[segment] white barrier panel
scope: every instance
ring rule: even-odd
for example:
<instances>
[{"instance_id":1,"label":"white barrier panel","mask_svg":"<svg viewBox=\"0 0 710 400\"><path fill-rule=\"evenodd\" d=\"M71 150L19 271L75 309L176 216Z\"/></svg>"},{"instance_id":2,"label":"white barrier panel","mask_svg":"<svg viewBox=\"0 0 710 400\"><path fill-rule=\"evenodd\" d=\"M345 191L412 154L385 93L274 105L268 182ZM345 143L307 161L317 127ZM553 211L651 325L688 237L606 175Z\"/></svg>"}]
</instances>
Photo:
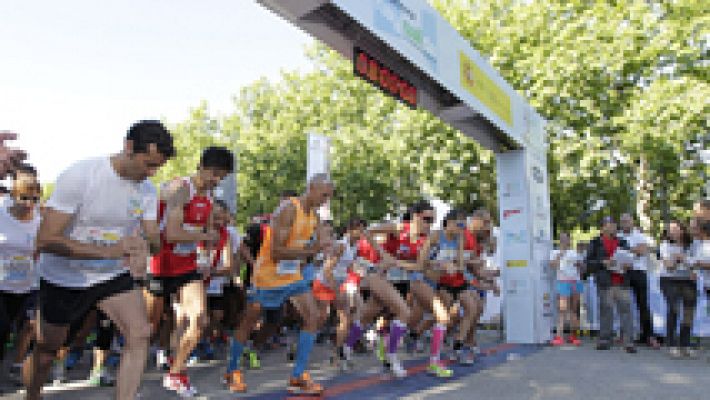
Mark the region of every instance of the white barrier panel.
<instances>
[{"instance_id":1,"label":"white barrier panel","mask_svg":"<svg viewBox=\"0 0 710 400\"><path fill-rule=\"evenodd\" d=\"M666 331L666 302L664 297L660 290L660 278L658 274L649 272L648 275L649 299L649 304L653 325L654 332L658 335L665 337ZM703 284L701 278L698 281L698 297L693 329L693 335L700 337L710 337L710 305L703 290ZM599 330L599 313L597 292L593 280L585 281L585 302L587 306L587 317L586 321L588 329L595 330ZM635 310L634 304L635 326L638 331L638 314ZM615 327L619 323L615 320Z\"/></svg>"}]
</instances>

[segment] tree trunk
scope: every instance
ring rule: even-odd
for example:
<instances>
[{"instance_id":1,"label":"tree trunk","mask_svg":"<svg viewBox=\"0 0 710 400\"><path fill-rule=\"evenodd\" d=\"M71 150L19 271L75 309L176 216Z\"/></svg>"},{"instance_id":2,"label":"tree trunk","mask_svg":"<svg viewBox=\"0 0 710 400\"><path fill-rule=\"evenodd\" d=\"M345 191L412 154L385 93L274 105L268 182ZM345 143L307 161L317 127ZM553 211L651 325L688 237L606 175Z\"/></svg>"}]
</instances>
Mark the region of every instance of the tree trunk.
<instances>
[{"instance_id":1,"label":"tree trunk","mask_svg":"<svg viewBox=\"0 0 710 400\"><path fill-rule=\"evenodd\" d=\"M637 166L636 203L636 212L642 232L651 232L652 224L649 207L650 206L652 185L648 168L648 163L644 155L641 155Z\"/></svg>"}]
</instances>

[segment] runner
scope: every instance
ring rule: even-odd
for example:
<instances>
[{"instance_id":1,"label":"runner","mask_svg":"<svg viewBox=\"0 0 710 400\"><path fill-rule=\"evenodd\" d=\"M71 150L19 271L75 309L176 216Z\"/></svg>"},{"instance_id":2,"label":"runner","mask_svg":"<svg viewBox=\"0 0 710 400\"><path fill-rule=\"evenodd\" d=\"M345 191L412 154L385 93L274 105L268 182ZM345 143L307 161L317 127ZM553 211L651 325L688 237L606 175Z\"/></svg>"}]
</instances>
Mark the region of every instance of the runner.
<instances>
[{"instance_id":1,"label":"runner","mask_svg":"<svg viewBox=\"0 0 710 400\"><path fill-rule=\"evenodd\" d=\"M558 315L558 319L555 336L550 343L554 346L561 346L565 344L565 340L563 339L565 323L568 323L570 328L570 334L567 342L576 346L581 345L581 341L576 337L575 333L579 328L578 310L580 302L580 296L583 291L583 286L580 280L580 270L582 261L577 252L571 248L571 241L568 232L561 232L559 236L559 248L552 250L550 257L550 266L557 271Z\"/></svg>"},{"instance_id":2,"label":"runner","mask_svg":"<svg viewBox=\"0 0 710 400\"><path fill-rule=\"evenodd\" d=\"M430 350L430 363L428 372L439 377L451 377L454 372L445 367L440 358L441 349L449 319L448 310L436 292L436 283L427 278L424 273L428 271L430 243L429 234L435 217L433 208L429 202L423 200L410 207L410 221L404 223L398 231L398 235L390 234L387 240L382 247L398 259L397 266L409 271L409 287L412 297L412 308L407 325L415 332L419 324L424 318L426 312L432 314L436 323L433 329ZM391 325L390 334L390 341L393 334L397 335L407 330L400 321L394 320ZM379 228L383 231L387 231L391 226Z\"/></svg>"},{"instance_id":3,"label":"runner","mask_svg":"<svg viewBox=\"0 0 710 400\"><path fill-rule=\"evenodd\" d=\"M499 275L499 271L490 271L486 269L484 257L489 253L494 252L491 230L491 213L484 209L480 209L475 211L471 217L468 229L464 230L464 256L467 261L467 270L463 273L469 285L469 291L474 294L473 298L476 303L469 331L465 331L464 351L474 356L479 352L477 344L476 335L479 323L485 309L487 292L492 291L497 294L500 290L493 280ZM464 333L459 330L459 339L464 338Z\"/></svg>"},{"instance_id":4,"label":"runner","mask_svg":"<svg viewBox=\"0 0 710 400\"><path fill-rule=\"evenodd\" d=\"M134 399L144 370L150 331L143 297L134 284L134 277L145 276L149 244L155 250L159 244L157 217L157 198L155 188L148 180L174 153L172 136L159 121L140 121L129 129L122 152L114 155L85 160L76 163L63 172L56 181L55 190L48 202L38 234L37 242L40 253L39 267L40 279L37 342L33 352L24 367L24 373L28 399L37 399L57 351L66 339L69 325L84 315L92 306L96 306L110 317L124 336L125 340L118 377L116 397L120 399Z\"/></svg>"},{"instance_id":5,"label":"runner","mask_svg":"<svg viewBox=\"0 0 710 400\"><path fill-rule=\"evenodd\" d=\"M334 255L325 259L325 266L314 282L313 291L316 298L320 301L334 304L337 316L335 348L340 369L344 372L352 368L352 359L353 349L356 343L362 336L361 316L363 301L359 288L361 277L357 272L359 265L356 267L357 255L357 244L363 236L362 232L365 228L365 222L359 219L353 219L349 223L344 237L333 250Z\"/></svg>"},{"instance_id":6,"label":"runner","mask_svg":"<svg viewBox=\"0 0 710 400\"><path fill-rule=\"evenodd\" d=\"M232 234L228 229L230 218L228 206L224 201L217 199L214 203L213 219L214 229L220 233L220 240L214 250L214 254L212 258L212 270L208 279L206 291L208 298L209 323L205 337L202 342L202 357L209 360L214 358L214 345L223 337L224 331L225 294L224 290L233 273L233 245Z\"/></svg>"},{"instance_id":7,"label":"runner","mask_svg":"<svg viewBox=\"0 0 710 400\"><path fill-rule=\"evenodd\" d=\"M463 365L470 365L474 363L474 354L464 348L464 343L467 332L469 331L477 310L477 303L480 297L468 290L468 285L464 274L465 268L465 246L464 232L465 228L464 215L460 211L452 210L445 217L443 221L443 231L432 237L432 247L437 249L434 255L435 262L439 263L439 295L447 306L452 320L457 322L458 332L454 340L454 353L459 363Z\"/></svg>"},{"instance_id":8,"label":"runner","mask_svg":"<svg viewBox=\"0 0 710 400\"><path fill-rule=\"evenodd\" d=\"M409 289L408 282L399 288L395 287L395 283L388 278L394 275L402 278L406 273L398 266L396 261L389 252L385 251L375 238L375 234L396 230L396 226L381 225L372 227L363 232L363 237L358 242L358 272L363 277L361 286L370 292L362 314L361 322L363 327L371 325L377 317L386 312L393 317L389 324L390 328L388 336L380 335L377 353L386 370L396 378L403 378L407 376L407 372L402 365L397 354L400 342L407 332L406 323L410 317L410 310L401 293Z\"/></svg>"},{"instance_id":9,"label":"runner","mask_svg":"<svg viewBox=\"0 0 710 400\"><path fill-rule=\"evenodd\" d=\"M209 277L210 261L210 250L220 241L220 234L214 230L211 222L213 205L211 192L226 175L233 172L234 160L231 152L223 147L208 147L202 153L197 171L193 176L176 179L165 185L161 195L159 214L162 229L161 236L162 247L151 263L151 274L148 284L148 311L156 328L166 304L171 304L171 296L176 295L176 307L174 332L176 341L173 351L174 360L163 380L163 386L183 396L194 396L197 392L185 372L188 359L198 343L207 321L205 287L203 279ZM202 242L206 243L204 247L198 246Z\"/></svg>"},{"instance_id":10,"label":"runner","mask_svg":"<svg viewBox=\"0 0 710 400\"><path fill-rule=\"evenodd\" d=\"M4 238L0 242L0 360L2 360L6 340L13 324L17 324L17 330L19 334L18 355L11 369L12 375L18 376L21 366L20 361L24 357L30 341L28 329L33 312L32 306L38 284L37 274L34 266L36 255L35 241L40 222L40 217L37 206L42 191L35 175L14 175L9 208L0 207L0 230Z\"/></svg>"},{"instance_id":11,"label":"runner","mask_svg":"<svg viewBox=\"0 0 710 400\"><path fill-rule=\"evenodd\" d=\"M295 365L288 383L288 392L296 394L318 395L323 392L322 386L312 381L310 375L305 371L318 328L317 306L308 282L303 279L301 272L305 262L323 250L319 241L311 239L318 224L316 209L326 202L333 195L333 185L326 174L317 174L309 180L306 192L300 197L291 198L289 202L283 202L274 215L259 252L254 273L254 291L244 317L233 339L228 370L226 378L231 391L243 392L247 390L239 366L245 343L263 309L277 309L288 300L294 305L303 322L302 329L299 335Z\"/></svg>"}]
</instances>

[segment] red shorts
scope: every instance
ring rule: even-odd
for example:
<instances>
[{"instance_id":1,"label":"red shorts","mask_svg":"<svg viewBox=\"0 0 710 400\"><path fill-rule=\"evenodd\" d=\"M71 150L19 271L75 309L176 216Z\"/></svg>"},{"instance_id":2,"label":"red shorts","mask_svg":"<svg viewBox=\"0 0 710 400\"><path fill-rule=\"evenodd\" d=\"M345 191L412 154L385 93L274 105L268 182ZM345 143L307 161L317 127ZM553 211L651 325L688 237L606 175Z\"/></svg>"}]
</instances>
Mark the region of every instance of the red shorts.
<instances>
[{"instance_id":1,"label":"red shorts","mask_svg":"<svg viewBox=\"0 0 710 400\"><path fill-rule=\"evenodd\" d=\"M312 286L312 291L316 299L323 301L334 301L336 298L336 291L324 283L319 279L314 279ZM347 293L347 285L354 285L358 288L361 280L359 275L353 272L348 272L347 278L345 280L340 286L339 289L340 293Z\"/></svg>"}]
</instances>

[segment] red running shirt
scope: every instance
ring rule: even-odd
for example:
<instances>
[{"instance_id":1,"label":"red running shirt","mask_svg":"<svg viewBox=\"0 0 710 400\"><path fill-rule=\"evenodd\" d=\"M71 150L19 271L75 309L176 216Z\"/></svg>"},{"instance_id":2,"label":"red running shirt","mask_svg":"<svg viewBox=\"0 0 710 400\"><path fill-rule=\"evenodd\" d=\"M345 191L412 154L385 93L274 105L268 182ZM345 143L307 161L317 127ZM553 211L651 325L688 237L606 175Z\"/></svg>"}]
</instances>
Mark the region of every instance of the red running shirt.
<instances>
[{"instance_id":1,"label":"red running shirt","mask_svg":"<svg viewBox=\"0 0 710 400\"><path fill-rule=\"evenodd\" d=\"M602 244L609 259L613 257L617 249L618 249L619 241L617 238L609 238L601 236ZM622 274L615 272L611 272L611 281L612 285L622 285L624 282L624 278Z\"/></svg>"},{"instance_id":2,"label":"red running shirt","mask_svg":"<svg viewBox=\"0 0 710 400\"><path fill-rule=\"evenodd\" d=\"M158 254L151 259L151 273L156 276L177 276L197 271L197 249L198 243L170 243L166 241L165 232L166 204L161 199L158 212L161 223L161 248ZM205 229L212 210L212 202L209 197L195 195L195 189L188 178L182 178L185 184L190 185L191 199L183 208L183 227L188 230L201 231Z\"/></svg>"}]
</instances>

